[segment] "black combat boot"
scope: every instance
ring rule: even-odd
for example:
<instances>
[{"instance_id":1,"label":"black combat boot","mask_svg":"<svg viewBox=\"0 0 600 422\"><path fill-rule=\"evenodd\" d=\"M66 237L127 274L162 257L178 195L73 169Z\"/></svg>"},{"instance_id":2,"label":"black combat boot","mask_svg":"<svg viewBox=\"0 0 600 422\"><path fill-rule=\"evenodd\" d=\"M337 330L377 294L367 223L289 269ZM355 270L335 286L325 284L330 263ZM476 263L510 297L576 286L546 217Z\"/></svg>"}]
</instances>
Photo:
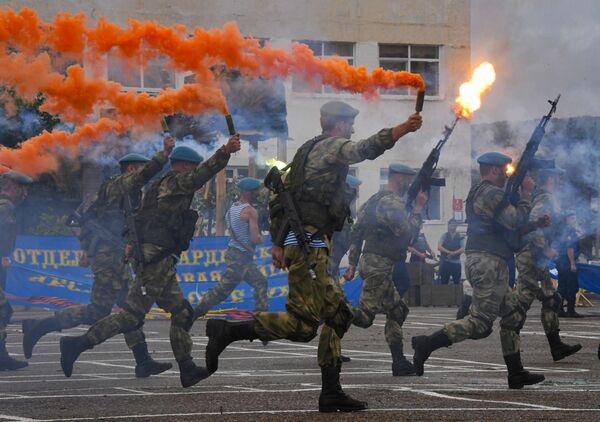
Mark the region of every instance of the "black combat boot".
<instances>
[{"instance_id":1,"label":"black combat boot","mask_svg":"<svg viewBox=\"0 0 600 422\"><path fill-rule=\"evenodd\" d=\"M579 351L582 347L580 344L570 345L563 343L559 335L559 330L546 334L551 349L551 353L554 361L558 361L575 353Z\"/></svg>"},{"instance_id":2,"label":"black combat boot","mask_svg":"<svg viewBox=\"0 0 600 422\"><path fill-rule=\"evenodd\" d=\"M0 341L0 371L11 370L16 370L21 369L28 366L28 363L24 361L20 361L13 358L8 354L5 341Z\"/></svg>"},{"instance_id":3,"label":"black combat boot","mask_svg":"<svg viewBox=\"0 0 600 422\"><path fill-rule=\"evenodd\" d=\"M61 366L66 377L71 377L74 363L82 352L92 349L93 345L85 334L80 336L66 337L68 336L60 338Z\"/></svg>"},{"instance_id":4,"label":"black combat boot","mask_svg":"<svg viewBox=\"0 0 600 422\"><path fill-rule=\"evenodd\" d=\"M415 374L415 368L413 364L405 358L403 351L403 343L397 343L395 344L389 345L393 361L392 364L392 372L393 376L407 376Z\"/></svg>"},{"instance_id":5,"label":"black combat boot","mask_svg":"<svg viewBox=\"0 0 600 422\"><path fill-rule=\"evenodd\" d=\"M361 401L355 400L343 392L340 382L340 376L341 366L334 367L321 367L322 379L322 390L319 399L319 412L351 412L365 410L368 408L368 403Z\"/></svg>"},{"instance_id":6,"label":"black combat boot","mask_svg":"<svg viewBox=\"0 0 600 422\"><path fill-rule=\"evenodd\" d=\"M248 340L252 341L258 337L254 329L254 320L247 320L231 322L226 320L218 319L211 319L207 321L206 334L209 340L206 349L206 362L208 370L213 374L218 368L218 358L222 351L231 343L240 340Z\"/></svg>"},{"instance_id":7,"label":"black combat boot","mask_svg":"<svg viewBox=\"0 0 600 422\"><path fill-rule=\"evenodd\" d=\"M204 367L200 367L196 365L193 361L191 357L190 357L178 363L179 368L180 372L180 377L181 385L185 388L192 386L196 384L204 379L208 378L212 374Z\"/></svg>"},{"instance_id":8,"label":"black combat boot","mask_svg":"<svg viewBox=\"0 0 600 422\"><path fill-rule=\"evenodd\" d=\"M23 350L25 358L30 359L32 356L32 352L34 347L37 343L45 334L61 330L57 319L54 317L55 316L39 320L31 319L26 319L22 321L23 339Z\"/></svg>"},{"instance_id":9,"label":"black combat boot","mask_svg":"<svg viewBox=\"0 0 600 422\"><path fill-rule=\"evenodd\" d=\"M412 337L412 346L414 351L413 360L415 371L418 376L422 376L424 372L424 364L432 352L442 347L447 347L452 344L443 330L439 330L428 336L420 336Z\"/></svg>"},{"instance_id":10,"label":"black combat boot","mask_svg":"<svg viewBox=\"0 0 600 422\"><path fill-rule=\"evenodd\" d=\"M570 318L583 318L583 316L575 311L575 299L569 299L567 302L567 311L565 317Z\"/></svg>"},{"instance_id":11,"label":"black combat boot","mask_svg":"<svg viewBox=\"0 0 600 422\"><path fill-rule=\"evenodd\" d=\"M599 343L598 350L598 358L600 361L600 345Z\"/></svg>"},{"instance_id":12,"label":"black combat boot","mask_svg":"<svg viewBox=\"0 0 600 422\"><path fill-rule=\"evenodd\" d=\"M165 363L154 361L148 352L147 343L143 342L144 343L137 344L131 349L133 353L136 362L135 375L138 378L145 378L150 376L159 374L172 368L172 363Z\"/></svg>"},{"instance_id":13,"label":"black combat boot","mask_svg":"<svg viewBox=\"0 0 600 422\"><path fill-rule=\"evenodd\" d=\"M544 376L540 374L532 373L523 369L520 355L520 351L516 353L504 356L504 358L508 372L508 383L510 389L520 389L527 385L531 385L539 383L545 380Z\"/></svg>"},{"instance_id":14,"label":"black combat boot","mask_svg":"<svg viewBox=\"0 0 600 422\"><path fill-rule=\"evenodd\" d=\"M340 358L341 362L346 363L350 362L351 360L352 359L348 356L342 355L340 355Z\"/></svg>"}]
</instances>

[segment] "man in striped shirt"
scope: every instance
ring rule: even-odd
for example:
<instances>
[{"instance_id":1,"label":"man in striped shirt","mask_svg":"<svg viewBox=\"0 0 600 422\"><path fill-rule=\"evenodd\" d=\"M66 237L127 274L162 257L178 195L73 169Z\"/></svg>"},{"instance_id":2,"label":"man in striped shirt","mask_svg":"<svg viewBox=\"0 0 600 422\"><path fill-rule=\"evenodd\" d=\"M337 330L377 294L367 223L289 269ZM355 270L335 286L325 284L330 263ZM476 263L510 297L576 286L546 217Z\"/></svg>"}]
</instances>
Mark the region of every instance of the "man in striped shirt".
<instances>
[{"instance_id":1,"label":"man in striped shirt","mask_svg":"<svg viewBox=\"0 0 600 422\"><path fill-rule=\"evenodd\" d=\"M226 219L230 234L230 239L225 256L226 269L221 279L214 288L208 291L202 298L194 312L195 319L206 315L211 308L224 301L237 286L240 282L245 281L254 289L255 310L260 311L267 311L268 307L267 287L268 287L266 276L258 269L254 262L254 256L256 245L263 243L264 239L258 228L258 212L252 205L253 200L256 193L262 184L260 180L248 177L240 180L238 184L240 191L240 200L232 205L227 214Z\"/></svg>"},{"instance_id":2,"label":"man in striped shirt","mask_svg":"<svg viewBox=\"0 0 600 422\"><path fill-rule=\"evenodd\" d=\"M320 321L324 321L318 349L318 359L322 376L322 390L319 399L319 412L356 411L367 409L367 403L353 399L344 393L340 384L341 356L340 340L352 323L353 313L341 289L333 280L328 271L328 258L333 232L341 230L349 214L350 193L345 181L350 165L376 158L394 146L399 138L420 128L423 120L415 113L406 121L392 128L384 129L370 137L355 143L349 140L353 133L354 120L359 111L344 102L332 101L321 106L321 120L323 133L302 145L296 153L284 182L285 190L292 196L309 242L308 263L304 252L289 224L291 216L282 211L282 204L275 200L270 202L271 222L270 230L273 241L272 261L277 268L288 268L289 293L286 304L286 312L257 312L252 320L233 322L221 320L209 320L207 327L208 344L206 351L206 360L209 371L217 371L219 354L231 343L238 340L250 340L258 338L262 341L285 339L297 342L309 342L316 336Z\"/></svg>"}]
</instances>

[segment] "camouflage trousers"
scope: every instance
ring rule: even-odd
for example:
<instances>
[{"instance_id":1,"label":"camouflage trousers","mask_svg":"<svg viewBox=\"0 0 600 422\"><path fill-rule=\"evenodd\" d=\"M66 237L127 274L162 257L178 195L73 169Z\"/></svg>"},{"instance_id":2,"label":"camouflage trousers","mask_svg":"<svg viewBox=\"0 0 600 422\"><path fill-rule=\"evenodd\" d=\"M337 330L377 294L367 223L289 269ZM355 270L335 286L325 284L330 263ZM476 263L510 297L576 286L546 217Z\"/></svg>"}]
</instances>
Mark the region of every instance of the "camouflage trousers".
<instances>
[{"instance_id":1,"label":"camouflage trousers","mask_svg":"<svg viewBox=\"0 0 600 422\"><path fill-rule=\"evenodd\" d=\"M282 339L286 339L297 342L309 342L316 336L320 321L324 322L319 341L318 352L318 362L321 367L328 367L341 365L341 347L340 340L351 325L353 316L351 307L347 304L343 291L332 279L328 271L328 250L324 248L311 248L311 258L315 264L316 281L311 278L303 253L298 246L286 246L284 250L284 260L289 271L288 278L289 291L286 303L286 312L259 312L255 314L255 328L260 340L267 341Z\"/></svg>"},{"instance_id":2,"label":"camouflage trousers","mask_svg":"<svg viewBox=\"0 0 600 422\"><path fill-rule=\"evenodd\" d=\"M55 312L55 317L60 329L67 329L84 324L91 325L110 314L114 304L123 307L132 278L119 253L100 252L95 255L90 263L94 278L89 304L69 307ZM141 328L123 334L127 345L130 349L137 345L145 342L145 336Z\"/></svg>"},{"instance_id":3,"label":"camouflage trousers","mask_svg":"<svg viewBox=\"0 0 600 422\"><path fill-rule=\"evenodd\" d=\"M527 248L516 255L516 265L518 272L516 291L518 306L512 313L503 317L500 324L501 328L500 334L504 349L520 351L520 338L519 333L525 322L527 313L535 299L539 300L542 304L541 319L545 333L557 332L559 328L559 321L557 313L559 302L549 273L547 268L539 268L536 264L532 251Z\"/></svg>"},{"instance_id":4,"label":"camouflage trousers","mask_svg":"<svg viewBox=\"0 0 600 422\"><path fill-rule=\"evenodd\" d=\"M145 317L154 303L167 312L171 313L170 340L175 359L180 362L191 358L192 342L189 331L193 317L193 310L190 304L185 300L177 279L175 266L176 260L172 255L152 263L152 258L161 254L162 249L155 245L143 244L143 252L147 263L138 274L130 289L122 311L108 316L95 323L87 332L88 339L95 345L99 344L119 333L126 333L138 329L143 325Z\"/></svg>"},{"instance_id":5,"label":"camouflage trousers","mask_svg":"<svg viewBox=\"0 0 600 422\"><path fill-rule=\"evenodd\" d=\"M362 328L367 328L371 326L377 314L381 313L386 314L385 335L388 345L401 344L403 340L402 326L409 312L409 308L397 292L392 279L394 261L376 254L364 253L360 259L359 268L363 283L362 291L358 307L354 311L354 319L353 324Z\"/></svg>"},{"instance_id":6,"label":"camouflage trousers","mask_svg":"<svg viewBox=\"0 0 600 422\"><path fill-rule=\"evenodd\" d=\"M231 247L227 249L225 256L225 262L227 267L221 279L214 288L206 292L199 303L198 308L204 315L212 308L226 300L240 282L245 281L253 288L253 293L256 311L268 311L268 302L267 289L268 285L266 276L254 265L253 257L236 248Z\"/></svg>"},{"instance_id":7,"label":"camouflage trousers","mask_svg":"<svg viewBox=\"0 0 600 422\"><path fill-rule=\"evenodd\" d=\"M13 312L12 308L8 302L5 295L5 288L7 271L6 268L0 267L0 343L5 342L7 334L6 332L6 328L9 322Z\"/></svg>"},{"instance_id":8,"label":"camouflage trousers","mask_svg":"<svg viewBox=\"0 0 600 422\"><path fill-rule=\"evenodd\" d=\"M499 257L485 252L468 252L466 258L466 276L473 288L472 301L469 315L463 319L445 324L443 331L452 343L457 343L467 339L481 339L491 335L494 321L500 316L509 315L515 310L518 305L516 293L510 291L508 284L508 267L506 261ZM503 355L509 355L517 351L503 348Z\"/></svg>"}]
</instances>

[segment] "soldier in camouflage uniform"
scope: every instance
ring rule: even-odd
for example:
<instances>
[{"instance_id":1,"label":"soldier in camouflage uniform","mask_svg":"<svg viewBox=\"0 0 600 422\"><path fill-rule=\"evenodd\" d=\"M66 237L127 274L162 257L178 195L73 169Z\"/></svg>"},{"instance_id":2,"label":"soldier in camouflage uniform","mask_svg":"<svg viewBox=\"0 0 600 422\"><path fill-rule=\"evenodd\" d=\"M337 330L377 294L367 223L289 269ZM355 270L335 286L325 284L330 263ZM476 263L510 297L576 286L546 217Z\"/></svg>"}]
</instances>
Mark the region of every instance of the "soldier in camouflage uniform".
<instances>
[{"instance_id":1,"label":"soldier in camouflage uniform","mask_svg":"<svg viewBox=\"0 0 600 422\"><path fill-rule=\"evenodd\" d=\"M286 191L292 195L309 242L309 265L294 233L289 229L288 216L278 211L280 204L277 200L271 202L271 233L273 241L273 262L276 267L288 269L289 292L285 312L272 313L257 312L252 320L236 322L221 320L209 320L207 326L208 343L206 351L207 368L211 371L217 371L219 354L231 343L238 340L250 340L258 338L263 341L283 339L299 342L309 342L316 336L320 321L324 321L318 352L318 359L322 375L322 390L319 399L319 411L326 412L364 410L368 404L351 398L344 393L340 385L341 353L340 340L351 324L354 315L343 293L328 272L328 252L332 233L341 229L349 214L349 202L353 194L345 182L349 165L376 158L392 147L401 136L421 128L421 116L413 115L405 122L391 129L384 129L367 139L354 143L349 140L353 132L354 118L359 111L342 102L331 101L321 107L321 123L323 134L305 143L296 153L285 181ZM336 336L331 336L331 330L335 330Z\"/></svg>"},{"instance_id":2,"label":"soldier in camouflage uniform","mask_svg":"<svg viewBox=\"0 0 600 422\"><path fill-rule=\"evenodd\" d=\"M32 183L32 179L13 171L0 174L0 292L0 371L5 370L17 370L28 366L27 362L19 361L9 356L6 347L6 328L11 318L13 311L5 295L7 271L11 263L10 257L13 251L17 234L17 219L15 207L23 202L27 196L27 185Z\"/></svg>"},{"instance_id":3,"label":"soldier in camouflage uniform","mask_svg":"<svg viewBox=\"0 0 600 422\"><path fill-rule=\"evenodd\" d=\"M110 178L101 185L97 197L82 216L80 242L83 253L81 261L84 266L90 264L94 277L89 304L69 307L55 312L54 316L41 320L27 319L23 321L23 346L25 358L31 358L34 346L45 334L86 324L91 325L110 314L114 304L122 306L132 280L129 270L124 262L123 251L124 243L122 238L125 227L124 208L125 195L129 195L132 202L139 203L143 186L162 170L174 145L173 138L167 137L164 141L164 148L150 160L140 154L127 154L119 160L121 174ZM173 367L170 363L160 363L150 357L144 334L141 328L124 333L126 344L132 351L136 362L135 377L142 378L161 373Z\"/></svg>"},{"instance_id":4,"label":"soldier in camouflage uniform","mask_svg":"<svg viewBox=\"0 0 600 422\"><path fill-rule=\"evenodd\" d=\"M404 357L402 326L410 310L394 286L393 277L394 266L397 261L405 262L409 241L417 235L422 223L421 212L426 199L426 193L419 194L412 212L408 214L403 197L416 173L410 167L400 164L391 164L389 168L389 180L387 189L374 194L360 209L358 220L353 230L348 277L352 278L364 239L365 244L359 265L359 272L363 280L363 285L359 306L354 309L354 325L365 329L372 325L376 315L380 313L386 314L385 335L393 359L392 368L392 376L404 376L414 374L414 366Z\"/></svg>"},{"instance_id":5,"label":"soldier in camouflage uniform","mask_svg":"<svg viewBox=\"0 0 600 422\"><path fill-rule=\"evenodd\" d=\"M530 199L534 184L530 177L526 177L521 188L521 198L516 207L509 204L499 209L504 196L503 188L507 179L506 165L512 161L510 157L494 152L484 154L478 158L482 180L472 188L468 195L466 213L468 223L466 251L466 275L473 288L472 303L469 314L466 318L446 324L443 329L428 336L419 336L411 338L414 351L413 361L418 376L423 375L425 362L433 351L467 339L483 339L491 334L494 320L499 316L511 314L518 305L516 295L509 290L507 261L513 254L513 247L507 240L507 232L525 230L531 208ZM544 381L544 376L528 372L523 369L519 349L503 349L504 360L507 366L509 388L521 388L525 385L535 384Z\"/></svg>"},{"instance_id":6,"label":"soldier in camouflage uniform","mask_svg":"<svg viewBox=\"0 0 600 422\"><path fill-rule=\"evenodd\" d=\"M332 237L332 250L330 251L329 262L329 272L336 282L338 282L340 277L339 268L341 261L348 251L351 245L351 232L353 225L353 221L356 216L352 214L352 219L349 219L344 225L341 231L334 233ZM356 189L358 193L358 188L362 182L362 181L351 175L346 176L346 183L352 188ZM353 201L353 204L356 200L356 196Z\"/></svg>"},{"instance_id":7,"label":"soldier in camouflage uniform","mask_svg":"<svg viewBox=\"0 0 600 422\"><path fill-rule=\"evenodd\" d=\"M529 218L529 222L534 222L545 215L551 216L553 225L543 229L538 229L524 236L524 247L516 254L516 264L518 272L517 285L517 296L519 305L514 312L503 317L500 324L501 328L500 334L504 350L520 350L520 338L519 333L525 322L526 314L530 308L533 301L537 299L542 303L541 314L541 319L550 347L551 354L555 362L575 353L581 349L581 345L577 344L572 346L562 342L559 333L559 321L557 313L561 306L561 298L554 287L549 273L548 264L549 260L555 258L557 254L551 245L556 238L557 226L560 218L553 194L555 188L563 171L557 168L537 171L538 190L533 197L532 208Z\"/></svg>"},{"instance_id":8,"label":"soldier in camouflage uniform","mask_svg":"<svg viewBox=\"0 0 600 422\"><path fill-rule=\"evenodd\" d=\"M181 384L185 387L192 386L208 375L206 368L195 366L191 356L192 341L189 334L193 319L193 310L190 304L184 297L176 276L175 266L181 252L187 249L194 233L198 214L189 208L195 192L227 165L231 153L240 149L239 135L235 135L208 160L201 165L202 157L190 148L182 146L175 148L170 157L172 170L149 186L136 217L136 227L142 258L135 256L138 261L136 276L122 311L108 316L97 322L82 336L60 338L61 366L66 376L71 376L74 363L81 353L118 334L134 331L143 325L145 316L154 303L171 314L170 341L172 349L179 366ZM135 249L131 243L127 247L127 257Z\"/></svg>"},{"instance_id":9,"label":"soldier in camouflage uniform","mask_svg":"<svg viewBox=\"0 0 600 422\"><path fill-rule=\"evenodd\" d=\"M194 320L205 315L213 307L226 299L241 281L245 281L254 289L255 310L264 311L268 310L268 302L267 289L268 285L266 276L259 270L254 262L254 256L256 245L261 244L264 240L258 226L258 213L252 205L254 196L262 184L260 180L253 178L242 178L238 184L240 191L240 201L233 204L226 215L226 220L230 233L230 239L225 256L226 269L221 279L214 288L206 292L194 311Z\"/></svg>"}]
</instances>

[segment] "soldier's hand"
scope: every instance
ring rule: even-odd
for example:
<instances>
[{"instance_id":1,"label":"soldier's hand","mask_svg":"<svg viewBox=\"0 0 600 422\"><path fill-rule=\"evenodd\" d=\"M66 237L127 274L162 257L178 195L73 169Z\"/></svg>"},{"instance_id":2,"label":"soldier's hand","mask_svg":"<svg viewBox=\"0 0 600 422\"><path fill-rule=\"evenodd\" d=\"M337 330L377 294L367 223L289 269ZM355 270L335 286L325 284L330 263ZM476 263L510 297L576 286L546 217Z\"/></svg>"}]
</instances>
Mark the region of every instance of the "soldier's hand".
<instances>
[{"instance_id":1,"label":"soldier's hand","mask_svg":"<svg viewBox=\"0 0 600 422\"><path fill-rule=\"evenodd\" d=\"M2 257L1 260L1 264L2 268L8 268L10 266L11 262L10 258L8 257Z\"/></svg>"},{"instance_id":2,"label":"soldier's hand","mask_svg":"<svg viewBox=\"0 0 600 422\"><path fill-rule=\"evenodd\" d=\"M522 183L521 188L521 192L527 195L531 195L535 187L535 183L533 179L528 175L526 175Z\"/></svg>"},{"instance_id":3,"label":"soldier's hand","mask_svg":"<svg viewBox=\"0 0 600 422\"><path fill-rule=\"evenodd\" d=\"M133 256L134 254L134 248L132 243L128 243L125 245L124 252L124 262L129 262Z\"/></svg>"},{"instance_id":4,"label":"soldier's hand","mask_svg":"<svg viewBox=\"0 0 600 422\"><path fill-rule=\"evenodd\" d=\"M536 227L541 228L549 227L552 223L552 220L550 216L548 215L543 215L536 220Z\"/></svg>"},{"instance_id":5,"label":"soldier's hand","mask_svg":"<svg viewBox=\"0 0 600 422\"><path fill-rule=\"evenodd\" d=\"M163 140L163 152L168 156L170 155L175 146L175 140L170 136L166 136Z\"/></svg>"},{"instance_id":6,"label":"soldier's hand","mask_svg":"<svg viewBox=\"0 0 600 422\"><path fill-rule=\"evenodd\" d=\"M285 269L285 267L283 248L282 248L278 246L273 246L272 249L272 258L273 264L276 268L281 269Z\"/></svg>"},{"instance_id":7,"label":"soldier's hand","mask_svg":"<svg viewBox=\"0 0 600 422\"><path fill-rule=\"evenodd\" d=\"M422 124L422 117L419 113L415 113L410 116L409 117L405 123L408 132L414 132L421 128Z\"/></svg>"},{"instance_id":8,"label":"soldier's hand","mask_svg":"<svg viewBox=\"0 0 600 422\"><path fill-rule=\"evenodd\" d=\"M418 193L415 199L415 203L414 210L416 212L421 212L428 199L428 195L427 192L422 191Z\"/></svg>"},{"instance_id":9,"label":"soldier's hand","mask_svg":"<svg viewBox=\"0 0 600 422\"><path fill-rule=\"evenodd\" d=\"M224 147L224 152L231 154L240 150L241 148L240 134L236 134L232 136L231 136L228 141L226 145Z\"/></svg>"},{"instance_id":10,"label":"soldier's hand","mask_svg":"<svg viewBox=\"0 0 600 422\"><path fill-rule=\"evenodd\" d=\"M356 271L355 267L351 265L349 265L343 275L344 279L349 281L353 279L355 275L355 271Z\"/></svg>"}]
</instances>

